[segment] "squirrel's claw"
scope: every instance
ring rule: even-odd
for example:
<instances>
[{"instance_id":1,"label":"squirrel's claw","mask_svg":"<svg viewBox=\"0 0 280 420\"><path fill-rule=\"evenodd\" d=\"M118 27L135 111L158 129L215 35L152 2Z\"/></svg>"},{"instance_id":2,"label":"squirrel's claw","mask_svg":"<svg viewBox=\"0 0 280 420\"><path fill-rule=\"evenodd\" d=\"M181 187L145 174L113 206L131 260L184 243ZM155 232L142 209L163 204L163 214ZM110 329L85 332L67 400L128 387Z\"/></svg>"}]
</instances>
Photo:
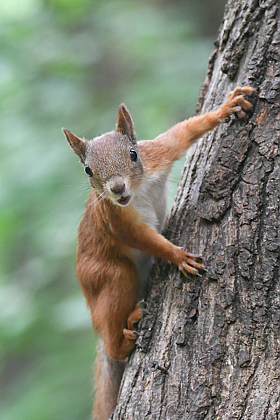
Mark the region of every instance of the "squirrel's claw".
<instances>
[{"instance_id":1,"label":"squirrel's claw","mask_svg":"<svg viewBox=\"0 0 280 420\"><path fill-rule=\"evenodd\" d=\"M222 121L226 122L230 122L230 115L234 114L240 119L245 117L247 112L252 110L253 106L249 101L244 98L244 95L258 95L255 89L250 86L246 86L242 88L238 87L233 90L233 91L229 93L228 98L224 105L220 108L222 115Z\"/></svg>"},{"instance_id":2,"label":"squirrel's claw","mask_svg":"<svg viewBox=\"0 0 280 420\"><path fill-rule=\"evenodd\" d=\"M184 259L179 266L179 270L186 276L188 276L188 274L192 274L197 276L201 276L200 271L206 271L206 269L203 263L203 258L195 254L187 253L189 252L184 251L185 253Z\"/></svg>"},{"instance_id":3,"label":"squirrel's claw","mask_svg":"<svg viewBox=\"0 0 280 420\"><path fill-rule=\"evenodd\" d=\"M134 340L135 341L139 334L137 331L133 330L129 330L125 328L123 329L123 333L126 338L130 340Z\"/></svg>"},{"instance_id":4,"label":"squirrel's claw","mask_svg":"<svg viewBox=\"0 0 280 420\"><path fill-rule=\"evenodd\" d=\"M186 276L188 276L188 274L192 274L194 275L201 276L201 275L197 269L191 266L186 263L182 263L179 267L179 270Z\"/></svg>"}]
</instances>

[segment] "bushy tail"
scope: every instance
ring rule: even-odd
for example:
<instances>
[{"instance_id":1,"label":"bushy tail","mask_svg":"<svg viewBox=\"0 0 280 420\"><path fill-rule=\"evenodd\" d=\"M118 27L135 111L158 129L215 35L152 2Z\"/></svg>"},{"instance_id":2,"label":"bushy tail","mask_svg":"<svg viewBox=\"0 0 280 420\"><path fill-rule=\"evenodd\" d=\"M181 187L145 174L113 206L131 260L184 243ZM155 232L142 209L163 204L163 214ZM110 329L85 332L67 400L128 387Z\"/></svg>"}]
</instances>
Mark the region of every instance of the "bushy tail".
<instances>
[{"instance_id":1,"label":"bushy tail","mask_svg":"<svg viewBox=\"0 0 280 420\"><path fill-rule=\"evenodd\" d=\"M98 343L96 363L95 374L95 400L93 410L93 420L108 420L113 412L116 405L119 389L123 373L126 363L113 360L106 354L103 342L100 338Z\"/></svg>"}]
</instances>

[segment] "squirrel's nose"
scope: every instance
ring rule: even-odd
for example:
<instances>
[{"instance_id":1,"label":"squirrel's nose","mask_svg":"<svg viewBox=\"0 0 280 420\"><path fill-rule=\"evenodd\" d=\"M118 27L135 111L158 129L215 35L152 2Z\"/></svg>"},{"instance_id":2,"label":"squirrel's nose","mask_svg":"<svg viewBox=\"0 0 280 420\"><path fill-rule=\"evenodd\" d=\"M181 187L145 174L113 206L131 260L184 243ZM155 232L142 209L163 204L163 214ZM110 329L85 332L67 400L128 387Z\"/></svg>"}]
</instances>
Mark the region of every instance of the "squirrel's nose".
<instances>
[{"instance_id":1,"label":"squirrel's nose","mask_svg":"<svg viewBox=\"0 0 280 420\"><path fill-rule=\"evenodd\" d=\"M113 193L118 194L122 194L125 190L125 184L123 183L118 183L116 184L111 187L110 188Z\"/></svg>"}]
</instances>

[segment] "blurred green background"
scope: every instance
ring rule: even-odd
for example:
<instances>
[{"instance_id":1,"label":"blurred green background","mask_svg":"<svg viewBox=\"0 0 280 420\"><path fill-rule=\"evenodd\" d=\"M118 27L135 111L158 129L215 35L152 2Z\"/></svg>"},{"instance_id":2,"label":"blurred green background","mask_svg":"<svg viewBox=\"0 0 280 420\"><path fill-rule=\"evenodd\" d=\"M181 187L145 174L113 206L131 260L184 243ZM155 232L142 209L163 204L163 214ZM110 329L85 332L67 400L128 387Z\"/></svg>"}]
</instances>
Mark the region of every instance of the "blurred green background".
<instances>
[{"instance_id":1,"label":"blurred green background","mask_svg":"<svg viewBox=\"0 0 280 420\"><path fill-rule=\"evenodd\" d=\"M213 48L213 42L223 14L224 0L169 1L127 0L114 1L80 0L0 0L0 163L0 320L0 420L81 420L90 418L92 394L92 366L94 358L95 337L91 329L89 314L75 277L75 257L77 230L89 189L83 169L69 147L60 130L63 125L80 136L91 138L115 128L119 103L125 102L133 117L138 138L152 138L187 116L193 115L200 86L206 74L208 58ZM181 166L177 165L172 175L171 198L174 193Z\"/></svg>"}]
</instances>

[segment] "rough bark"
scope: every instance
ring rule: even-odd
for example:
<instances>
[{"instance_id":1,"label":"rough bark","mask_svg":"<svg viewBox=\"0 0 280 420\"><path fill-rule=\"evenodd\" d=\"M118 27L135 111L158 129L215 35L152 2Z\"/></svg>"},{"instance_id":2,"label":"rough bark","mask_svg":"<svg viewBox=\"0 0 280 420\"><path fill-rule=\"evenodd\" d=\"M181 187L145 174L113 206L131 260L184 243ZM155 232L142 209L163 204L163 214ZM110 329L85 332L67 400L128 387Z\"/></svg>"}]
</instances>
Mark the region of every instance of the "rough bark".
<instances>
[{"instance_id":1,"label":"rough bark","mask_svg":"<svg viewBox=\"0 0 280 420\"><path fill-rule=\"evenodd\" d=\"M243 86L250 84L258 90L260 96L254 99L254 113L245 121L232 120L203 137L187 157L170 219L165 234L173 242L205 257L208 272L200 278L187 279L172 265L162 261L155 267L147 300L149 313L141 322L137 349L130 359L123 381L118 405L112 419L211 419L215 420L236 419L280 419L280 222L280 158L279 145L280 123L280 42L279 1L275 0L229 0L214 52L211 56L206 80L202 87L197 111L204 113L217 107L226 99L228 92L238 85Z\"/></svg>"}]
</instances>

